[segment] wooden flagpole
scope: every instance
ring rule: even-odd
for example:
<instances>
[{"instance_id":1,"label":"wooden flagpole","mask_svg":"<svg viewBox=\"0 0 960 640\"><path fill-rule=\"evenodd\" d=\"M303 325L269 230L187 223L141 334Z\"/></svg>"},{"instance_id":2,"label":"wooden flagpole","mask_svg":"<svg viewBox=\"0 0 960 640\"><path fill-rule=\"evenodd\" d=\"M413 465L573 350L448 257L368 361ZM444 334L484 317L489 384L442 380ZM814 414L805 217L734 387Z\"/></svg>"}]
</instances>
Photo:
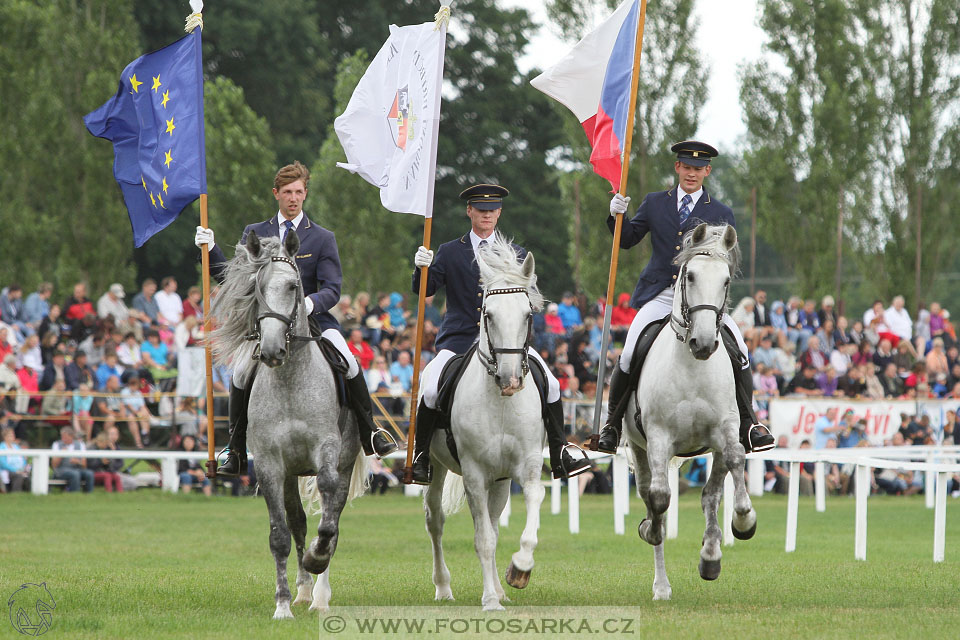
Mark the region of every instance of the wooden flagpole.
<instances>
[{"instance_id":1,"label":"wooden flagpole","mask_svg":"<svg viewBox=\"0 0 960 640\"><path fill-rule=\"evenodd\" d=\"M216 478L216 466L214 424L214 408L211 343L209 339L212 329L212 322L210 310L210 269L209 244L203 244L201 251L202 283L204 330L205 372L206 390L206 411L207 425L208 459L206 465L206 477L211 478ZM200 225L208 229L207 194L200 194Z\"/></svg>"},{"instance_id":2,"label":"wooden flagpole","mask_svg":"<svg viewBox=\"0 0 960 640\"><path fill-rule=\"evenodd\" d=\"M622 229L624 214L616 214L606 295L600 357L599 361L598 378L593 425L594 434L590 439L590 449L597 450L599 435L600 420L603 402L603 386L605 377L606 357L609 346L611 319ZM629 168L634 125L634 120L639 82L639 74L647 0L640 0L640 12L638 20L631 87L630 104L627 116L626 140L624 146L620 184L618 193L625 195Z\"/></svg>"},{"instance_id":3,"label":"wooden flagpole","mask_svg":"<svg viewBox=\"0 0 960 640\"><path fill-rule=\"evenodd\" d=\"M403 479L404 484L411 484L413 480L412 464L416 429L416 419L420 380L426 291L429 267L421 267L418 297L418 308L414 360L414 372L412 380L409 423L407 435L407 448ZM429 179L422 246L430 250L434 194L435 186L441 97L440 92L442 87L446 36L449 17L449 7L444 5L436 15L438 28L441 32L441 51L436 80L437 94L434 108L432 128L433 136L431 153L428 172Z\"/></svg>"}]
</instances>

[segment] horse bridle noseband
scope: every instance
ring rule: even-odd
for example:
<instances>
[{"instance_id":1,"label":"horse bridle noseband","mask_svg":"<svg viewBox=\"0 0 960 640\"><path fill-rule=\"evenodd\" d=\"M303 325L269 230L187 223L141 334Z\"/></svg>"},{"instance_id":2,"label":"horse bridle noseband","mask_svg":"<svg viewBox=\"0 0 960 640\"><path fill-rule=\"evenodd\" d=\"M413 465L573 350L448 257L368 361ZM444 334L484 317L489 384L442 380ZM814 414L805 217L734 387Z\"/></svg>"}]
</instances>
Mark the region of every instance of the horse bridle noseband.
<instances>
[{"instance_id":1,"label":"horse bridle noseband","mask_svg":"<svg viewBox=\"0 0 960 640\"><path fill-rule=\"evenodd\" d=\"M698 311L711 311L716 313L716 334L719 335L723 321L724 309L713 305L703 304L690 306L687 300L686 287L687 262L683 263L678 276L680 292L680 309L681 317L677 318L671 309L670 324L679 342L686 343L689 338L691 329L691 315ZM695 253L692 257L699 256L716 257L714 253L705 251ZM725 304L729 291L729 281L725 284L723 300Z\"/></svg>"},{"instance_id":2,"label":"horse bridle noseband","mask_svg":"<svg viewBox=\"0 0 960 640\"><path fill-rule=\"evenodd\" d=\"M302 283L299 277L299 269L294 260L285 256L271 256L270 263L279 262L285 263L293 267L297 275L298 285L298 292L295 298L293 309L290 315L284 315L273 310L266 301L262 293L260 283L266 264L258 270L256 277L255 294L259 305L266 310L257 317L256 324L252 332L246 336L246 340L256 340L257 342L251 359L260 360L261 323L263 319L268 318L278 319L286 325L285 338L286 350L289 354L291 342L315 342L321 340L321 337L294 335L293 330L298 314L302 298Z\"/></svg>"},{"instance_id":3,"label":"horse bridle noseband","mask_svg":"<svg viewBox=\"0 0 960 640\"><path fill-rule=\"evenodd\" d=\"M488 353L484 353L479 344L476 351L479 360L489 375L494 377L497 373L497 354L521 354L521 377L525 378L529 370L529 348L532 344L533 334L533 307L529 300L529 294L526 288L520 287L493 289L485 292L484 300L481 311L481 320L486 338ZM507 348L495 347L492 342L487 321L486 301L489 296L504 294L517 294L519 293L526 294L531 313L528 317L527 332L523 347L519 348Z\"/></svg>"}]
</instances>

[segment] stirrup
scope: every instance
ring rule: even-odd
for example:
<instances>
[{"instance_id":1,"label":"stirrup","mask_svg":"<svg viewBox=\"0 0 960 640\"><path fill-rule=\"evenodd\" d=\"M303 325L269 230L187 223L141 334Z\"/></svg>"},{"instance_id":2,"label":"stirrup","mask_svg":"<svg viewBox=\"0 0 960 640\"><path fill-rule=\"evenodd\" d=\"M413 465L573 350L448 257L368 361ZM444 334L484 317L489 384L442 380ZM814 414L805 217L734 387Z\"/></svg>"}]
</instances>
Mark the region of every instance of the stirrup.
<instances>
[{"instance_id":1,"label":"stirrup","mask_svg":"<svg viewBox=\"0 0 960 640\"><path fill-rule=\"evenodd\" d=\"M749 452L760 452L774 449L776 445L775 441L767 426L761 423L755 423L748 429L746 441L749 446ZM753 445L753 434L759 427L766 431L765 435L769 438L769 442L765 444ZM760 434L761 438L764 434Z\"/></svg>"},{"instance_id":2,"label":"stirrup","mask_svg":"<svg viewBox=\"0 0 960 640\"><path fill-rule=\"evenodd\" d=\"M563 474L562 478L568 479L579 475L590 470L589 457L587 453L578 445L571 443L567 443L561 450L559 465L559 469ZM574 465L571 469L567 469L564 463L564 456L569 457ZM567 451L571 447L582 456L578 459ZM556 473L557 469L552 469L552 475L557 478Z\"/></svg>"},{"instance_id":3,"label":"stirrup","mask_svg":"<svg viewBox=\"0 0 960 640\"><path fill-rule=\"evenodd\" d=\"M376 457L380 459L398 449L398 446L395 440L389 432L382 428L377 428L375 431L371 432L370 439L371 450ZM377 450L376 439L378 435L380 435L387 440L386 450L382 452Z\"/></svg>"},{"instance_id":4,"label":"stirrup","mask_svg":"<svg viewBox=\"0 0 960 640\"><path fill-rule=\"evenodd\" d=\"M412 484L427 486L432 485L433 475L433 468L429 460L429 451L422 451L417 454L412 462L411 467ZM425 478L423 474L417 477L417 471L422 469L424 463L426 468ZM420 462L422 457L427 458L425 463Z\"/></svg>"}]
</instances>

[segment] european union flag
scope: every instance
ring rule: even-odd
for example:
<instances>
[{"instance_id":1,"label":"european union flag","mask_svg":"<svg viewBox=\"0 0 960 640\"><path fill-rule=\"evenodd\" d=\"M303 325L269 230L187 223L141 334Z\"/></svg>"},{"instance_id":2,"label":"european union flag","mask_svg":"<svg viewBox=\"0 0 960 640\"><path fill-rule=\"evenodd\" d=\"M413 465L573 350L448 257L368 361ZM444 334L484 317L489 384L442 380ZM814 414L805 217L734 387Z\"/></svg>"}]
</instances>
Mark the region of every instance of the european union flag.
<instances>
[{"instance_id":1,"label":"european union flag","mask_svg":"<svg viewBox=\"0 0 960 640\"><path fill-rule=\"evenodd\" d=\"M136 247L140 247L153 235L171 224L183 209L206 191L201 38L198 29L180 40L164 48L137 58L123 70L116 95L99 108L83 117L86 127L93 135L112 141L115 153L114 174L121 189L131 222Z\"/></svg>"}]
</instances>

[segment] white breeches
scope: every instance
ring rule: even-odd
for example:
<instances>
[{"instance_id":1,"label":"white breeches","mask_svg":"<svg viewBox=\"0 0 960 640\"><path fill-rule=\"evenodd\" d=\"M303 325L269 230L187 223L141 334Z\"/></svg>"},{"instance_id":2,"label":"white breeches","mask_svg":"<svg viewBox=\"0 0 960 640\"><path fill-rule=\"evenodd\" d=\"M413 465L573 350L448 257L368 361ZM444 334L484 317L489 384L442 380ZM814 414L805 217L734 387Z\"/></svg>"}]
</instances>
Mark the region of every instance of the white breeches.
<instances>
[{"instance_id":1,"label":"white breeches","mask_svg":"<svg viewBox=\"0 0 960 640\"><path fill-rule=\"evenodd\" d=\"M627 374L639 336L648 325L669 315L672 310L674 295L674 288L668 287L655 298L640 308L630 326L620 358L620 369ZM740 329L728 314L724 314L723 319L725 326L731 330L736 339L741 352L749 364L749 358L748 350L743 338Z\"/></svg>"},{"instance_id":2,"label":"white breeches","mask_svg":"<svg viewBox=\"0 0 960 640\"><path fill-rule=\"evenodd\" d=\"M427 407L435 410L439 391L438 387L440 376L445 365L456 354L449 350L443 349L433 358L423 371L420 382L423 400ZM548 384L547 397L547 402L552 403L560 400L560 390L559 383L539 354L531 347L528 351L529 356L536 359L542 366L545 372Z\"/></svg>"},{"instance_id":3,"label":"white breeches","mask_svg":"<svg viewBox=\"0 0 960 640\"><path fill-rule=\"evenodd\" d=\"M330 341L344 357L348 365L347 378L351 379L357 376L360 371L359 366L355 357L350 351L346 342L343 336L339 330L335 328L329 328L322 332L322 336Z\"/></svg>"}]
</instances>

